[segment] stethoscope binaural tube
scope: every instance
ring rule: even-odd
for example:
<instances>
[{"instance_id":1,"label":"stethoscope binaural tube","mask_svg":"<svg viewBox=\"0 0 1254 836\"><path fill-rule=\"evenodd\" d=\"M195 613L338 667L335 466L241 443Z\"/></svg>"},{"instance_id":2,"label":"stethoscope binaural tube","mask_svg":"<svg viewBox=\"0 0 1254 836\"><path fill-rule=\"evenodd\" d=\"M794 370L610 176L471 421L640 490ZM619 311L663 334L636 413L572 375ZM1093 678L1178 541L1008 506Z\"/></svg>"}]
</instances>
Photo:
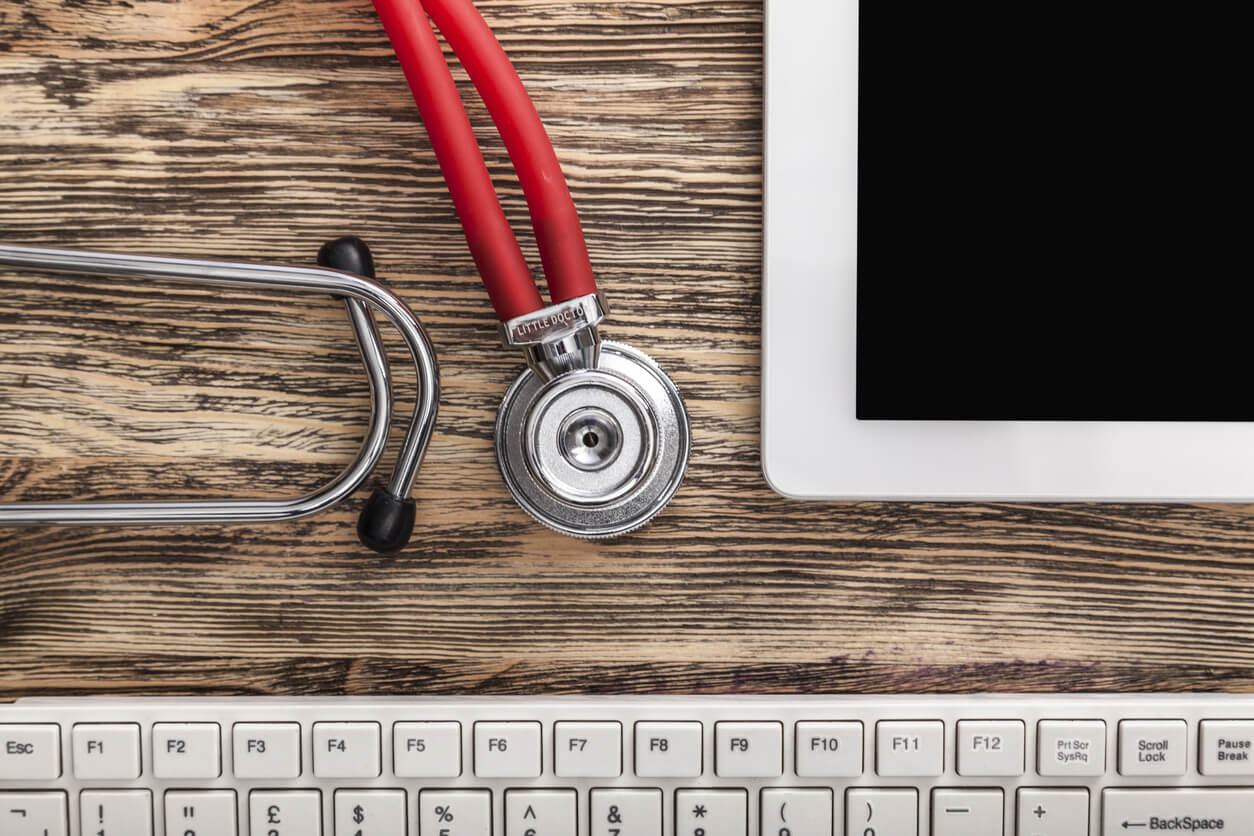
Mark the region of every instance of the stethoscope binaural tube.
<instances>
[{"instance_id":1,"label":"stethoscope binaural tube","mask_svg":"<svg viewBox=\"0 0 1254 836\"><path fill-rule=\"evenodd\" d=\"M400 298L372 278L373 264L368 250L359 239L345 237L323 248L318 260L331 269L253 265L241 263L10 246L0 244L0 265L48 270L162 280L219 287L259 288L332 295L344 299L370 385L371 421L357 458L337 477L312 493L292 499L237 498L216 500L181 500L27 503L0 503L0 525L155 524L202 523L261 523L301 518L327 509L351 495L374 470L386 447L392 410L390 370L371 311L378 311L396 327L414 360L419 390L405 440L386 488L377 488L360 516L358 531L363 543L379 552L395 551L407 544L413 529L414 507L409 495L433 432L438 410L439 380L436 356L417 317Z\"/></svg>"},{"instance_id":2,"label":"stethoscope binaural tube","mask_svg":"<svg viewBox=\"0 0 1254 836\"><path fill-rule=\"evenodd\" d=\"M359 514L357 530L360 543L377 552L387 554L401 550L411 538L416 518L416 505L411 492L435 427L439 400L439 374L435 352L423 329L418 327L419 342L410 346L417 376L418 390L413 417L395 466L387 484L374 489ZM317 259L320 266L374 280L376 276L372 253L364 242L352 235L330 241L320 249ZM376 330L368 307L360 301L350 299L345 301L355 323L359 320ZM390 401L391 395L389 390L385 397Z\"/></svg>"},{"instance_id":3,"label":"stethoscope binaural tube","mask_svg":"<svg viewBox=\"0 0 1254 836\"><path fill-rule=\"evenodd\" d=\"M645 524L669 502L685 475L691 444L688 417L677 388L649 357L627 346L602 342L597 329L607 312L596 285L578 214L543 123L508 57L470 0L373 0L398 55L465 230L467 241L500 322L504 343L522 349L528 365L504 396L497 423L496 451L503 478L517 502L539 522L564 533L586 538L618 536ZM552 302L544 306L503 213L452 77L426 16L430 16L465 67L501 134L525 195Z\"/></svg>"}]
</instances>

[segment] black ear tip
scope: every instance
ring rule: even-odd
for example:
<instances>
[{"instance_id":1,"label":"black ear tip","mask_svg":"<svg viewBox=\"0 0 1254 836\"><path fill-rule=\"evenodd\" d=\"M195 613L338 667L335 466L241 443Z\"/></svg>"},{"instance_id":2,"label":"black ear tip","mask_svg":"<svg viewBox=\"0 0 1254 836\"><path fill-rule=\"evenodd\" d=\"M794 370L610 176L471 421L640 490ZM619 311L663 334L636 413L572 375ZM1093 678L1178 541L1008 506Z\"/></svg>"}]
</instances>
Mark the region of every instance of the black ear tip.
<instances>
[{"instance_id":1,"label":"black ear tip","mask_svg":"<svg viewBox=\"0 0 1254 836\"><path fill-rule=\"evenodd\" d=\"M375 269L372 254L366 243L356 236L344 236L324 244L319 251L317 261L320 266L326 267L370 278L375 278Z\"/></svg>"},{"instance_id":2,"label":"black ear tip","mask_svg":"<svg viewBox=\"0 0 1254 836\"><path fill-rule=\"evenodd\" d=\"M416 502L412 499L403 499L392 494L383 488L376 488L369 498L359 518L358 525L359 538L362 544L377 552L386 554L398 551L407 544L412 534L416 516Z\"/></svg>"}]
</instances>

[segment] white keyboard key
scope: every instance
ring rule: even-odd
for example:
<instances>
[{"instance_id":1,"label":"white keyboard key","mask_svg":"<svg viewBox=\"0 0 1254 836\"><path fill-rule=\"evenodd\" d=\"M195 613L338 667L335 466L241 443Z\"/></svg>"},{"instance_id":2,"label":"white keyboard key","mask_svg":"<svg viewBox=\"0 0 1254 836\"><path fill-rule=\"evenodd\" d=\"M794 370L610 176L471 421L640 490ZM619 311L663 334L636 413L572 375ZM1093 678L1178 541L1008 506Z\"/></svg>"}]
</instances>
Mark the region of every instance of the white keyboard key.
<instances>
[{"instance_id":1,"label":"white keyboard key","mask_svg":"<svg viewBox=\"0 0 1254 836\"><path fill-rule=\"evenodd\" d=\"M24 792L0 791L0 833L4 836L70 836L66 792Z\"/></svg>"},{"instance_id":2,"label":"white keyboard key","mask_svg":"<svg viewBox=\"0 0 1254 836\"><path fill-rule=\"evenodd\" d=\"M1196 834L1201 833L1222 833L1228 836L1248 836L1254 832L1251 816L1254 811L1254 789L1194 789L1152 788L1148 789L1107 789L1103 791L1103 836L1127 836L1131 834L1159 832Z\"/></svg>"},{"instance_id":3,"label":"white keyboard key","mask_svg":"<svg viewBox=\"0 0 1254 836\"><path fill-rule=\"evenodd\" d=\"M675 836L746 836L748 827L747 792L739 789L723 790L675 790Z\"/></svg>"},{"instance_id":4,"label":"white keyboard key","mask_svg":"<svg viewBox=\"0 0 1254 836\"><path fill-rule=\"evenodd\" d=\"M115 723L111 724L77 724L73 727L72 738L74 773L76 778L94 780L133 780L141 775L140 726L134 723Z\"/></svg>"},{"instance_id":5,"label":"white keyboard key","mask_svg":"<svg viewBox=\"0 0 1254 836\"><path fill-rule=\"evenodd\" d=\"M394 772L397 777L457 777L461 775L461 727L459 722L396 722L393 727L393 752Z\"/></svg>"},{"instance_id":6,"label":"white keyboard key","mask_svg":"<svg viewBox=\"0 0 1254 836\"><path fill-rule=\"evenodd\" d=\"M846 833L860 836L869 832L875 836L918 836L918 791L913 789L849 789L846 795Z\"/></svg>"},{"instance_id":7,"label":"white keyboard key","mask_svg":"<svg viewBox=\"0 0 1254 836\"><path fill-rule=\"evenodd\" d=\"M337 790L334 795L335 836L408 836L405 790Z\"/></svg>"},{"instance_id":8,"label":"white keyboard key","mask_svg":"<svg viewBox=\"0 0 1254 836\"><path fill-rule=\"evenodd\" d=\"M215 723L155 723L152 728L152 769L155 777L165 779L212 779L221 775L221 734L219 725Z\"/></svg>"},{"instance_id":9,"label":"white keyboard key","mask_svg":"<svg viewBox=\"0 0 1254 836\"><path fill-rule=\"evenodd\" d=\"M1254 720L1207 720L1200 723L1200 742L1199 771L1206 776L1224 775L1254 776Z\"/></svg>"},{"instance_id":10,"label":"white keyboard key","mask_svg":"<svg viewBox=\"0 0 1254 836\"><path fill-rule=\"evenodd\" d=\"M1004 800L1002 790L966 789L934 789L932 795L932 836L1003 836Z\"/></svg>"},{"instance_id":11,"label":"white keyboard key","mask_svg":"<svg viewBox=\"0 0 1254 836\"><path fill-rule=\"evenodd\" d=\"M857 777L863 774L863 726L861 722L807 722L797 722L795 729L795 771L799 777Z\"/></svg>"},{"instance_id":12,"label":"white keyboard key","mask_svg":"<svg viewBox=\"0 0 1254 836\"><path fill-rule=\"evenodd\" d=\"M236 792L228 790L187 791L166 791L164 800L166 836L238 836L236 800Z\"/></svg>"},{"instance_id":13,"label":"white keyboard key","mask_svg":"<svg viewBox=\"0 0 1254 836\"><path fill-rule=\"evenodd\" d=\"M591 836L662 836L663 819L662 794L661 789L593 789L590 794Z\"/></svg>"},{"instance_id":14,"label":"white keyboard key","mask_svg":"<svg viewBox=\"0 0 1254 836\"><path fill-rule=\"evenodd\" d=\"M1187 769L1187 724L1182 720L1157 720L1137 721L1121 721L1119 725L1119 773L1125 776L1183 776Z\"/></svg>"},{"instance_id":15,"label":"white keyboard key","mask_svg":"<svg viewBox=\"0 0 1254 836\"><path fill-rule=\"evenodd\" d=\"M299 723L236 723L233 728L233 748L234 774L236 778L288 779L301 777L301 727Z\"/></svg>"},{"instance_id":16,"label":"white keyboard key","mask_svg":"<svg viewBox=\"0 0 1254 836\"><path fill-rule=\"evenodd\" d=\"M702 753L702 725L698 722L642 722L635 723L635 774L640 777L699 777L703 772Z\"/></svg>"},{"instance_id":17,"label":"white keyboard key","mask_svg":"<svg viewBox=\"0 0 1254 836\"><path fill-rule=\"evenodd\" d=\"M783 724L778 722L717 722L715 726L715 769L718 777L777 777L782 775L783 747Z\"/></svg>"},{"instance_id":18,"label":"white keyboard key","mask_svg":"<svg viewBox=\"0 0 1254 836\"><path fill-rule=\"evenodd\" d=\"M505 795L505 836L577 836L577 813L576 792L572 790L506 790Z\"/></svg>"},{"instance_id":19,"label":"white keyboard key","mask_svg":"<svg viewBox=\"0 0 1254 836\"><path fill-rule=\"evenodd\" d=\"M1087 789L1052 789L1022 788L1018 791L1017 805L1018 809L1018 836L1088 836L1090 816L1089 795Z\"/></svg>"},{"instance_id":20,"label":"white keyboard key","mask_svg":"<svg viewBox=\"0 0 1254 836\"><path fill-rule=\"evenodd\" d=\"M1038 725L1038 771L1040 775L1052 777L1092 777L1105 775L1106 731L1105 722L1100 720L1041 720Z\"/></svg>"},{"instance_id":21,"label":"white keyboard key","mask_svg":"<svg viewBox=\"0 0 1254 836\"><path fill-rule=\"evenodd\" d=\"M761 791L761 836L833 836L833 795L831 789L798 789L770 788Z\"/></svg>"},{"instance_id":22,"label":"white keyboard key","mask_svg":"<svg viewBox=\"0 0 1254 836\"><path fill-rule=\"evenodd\" d=\"M1 724L0 729L0 780L42 781L58 779L61 775L60 736L59 726L54 724Z\"/></svg>"},{"instance_id":23,"label":"white keyboard key","mask_svg":"<svg viewBox=\"0 0 1254 836\"><path fill-rule=\"evenodd\" d=\"M554 724L555 755L555 774L559 777L596 777L600 778L619 777L622 772L622 724L617 722L558 722Z\"/></svg>"},{"instance_id":24,"label":"white keyboard key","mask_svg":"<svg viewBox=\"0 0 1254 836\"><path fill-rule=\"evenodd\" d=\"M535 778L540 776L542 771L541 725L537 722L478 722L474 724L475 774L479 777Z\"/></svg>"},{"instance_id":25,"label":"white keyboard key","mask_svg":"<svg viewBox=\"0 0 1254 836\"><path fill-rule=\"evenodd\" d=\"M1025 724L1021 721L960 721L957 726L958 753L957 758L958 773L963 776L986 777L1013 777L1023 775L1025 767L1024 747L1025 743Z\"/></svg>"},{"instance_id":26,"label":"white keyboard key","mask_svg":"<svg viewBox=\"0 0 1254 836\"><path fill-rule=\"evenodd\" d=\"M943 721L882 721L877 724L877 775L882 776L905 777L929 777L942 775L944 770L945 738Z\"/></svg>"},{"instance_id":27,"label":"white keyboard key","mask_svg":"<svg viewBox=\"0 0 1254 836\"><path fill-rule=\"evenodd\" d=\"M315 790L293 790L277 791L264 790L251 792L249 798L250 834L269 836L319 836L322 832L322 808L320 792Z\"/></svg>"},{"instance_id":28,"label":"white keyboard key","mask_svg":"<svg viewBox=\"0 0 1254 836\"><path fill-rule=\"evenodd\" d=\"M493 836L491 792L487 790L422 790L419 794L419 836Z\"/></svg>"},{"instance_id":29,"label":"white keyboard key","mask_svg":"<svg viewBox=\"0 0 1254 836\"><path fill-rule=\"evenodd\" d=\"M151 791L138 790L83 791L80 795L81 832L93 836L153 836L153 814Z\"/></svg>"},{"instance_id":30,"label":"white keyboard key","mask_svg":"<svg viewBox=\"0 0 1254 836\"><path fill-rule=\"evenodd\" d=\"M377 722L320 722L313 725L313 743L314 775L320 778L372 778L381 775L381 728Z\"/></svg>"}]
</instances>

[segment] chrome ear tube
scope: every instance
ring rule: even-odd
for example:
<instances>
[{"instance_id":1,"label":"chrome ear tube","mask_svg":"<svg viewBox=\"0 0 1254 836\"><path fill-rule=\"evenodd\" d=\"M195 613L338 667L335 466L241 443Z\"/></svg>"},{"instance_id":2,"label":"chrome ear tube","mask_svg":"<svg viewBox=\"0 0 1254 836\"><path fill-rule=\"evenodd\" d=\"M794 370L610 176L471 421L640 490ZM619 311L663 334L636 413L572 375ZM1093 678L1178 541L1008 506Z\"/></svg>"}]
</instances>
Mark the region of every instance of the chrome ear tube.
<instances>
[{"instance_id":1,"label":"chrome ear tube","mask_svg":"<svg viewBox=\"0 0 1254 836\"><path fill-rule=\"evenodd\" d=\"M374 322L373 312L379 312L398 329L414 361L419 391L402 449L387 486L375 489L359 519L358 534L363 543L379 553L401 549L411 537L416 511L410 493L435 425L439 396L439 375L435 353L417 317L401 299L373 278L373 264L367 246L356 238L342 238L325 245L318 257L323 268L268 266L227 262L20 247L0 245L0 265L46 270L153 279L213 286L269 289L331 295L343 298L368 377L371 395L371 420L357 457L335 479L308 495L291 499L172 500L110 502L0 503L0 525L142 524L271 522L308 516L334 506L352 494L374 470L385 450L392 413L391 381L387 358Z\"/></svg>"},{"instance_id":2,"label":"chrome ear tube","mask_svg":"<svg viewBox=\"0 0 1254 836\"><path fill-rule=\"evenodd\" d=\"M602 296L593 294L558 303L500 324L505 344L521 348L529 364L505 393L496 424L495 445L502 476L518 504L540 523L565 534L588 539L621 536L644 525L666 506L684 479L691 450L689 418L677 387L649 356L627 345L601 340L598 327L607 313Z\"/></svg>"}]
</instances>

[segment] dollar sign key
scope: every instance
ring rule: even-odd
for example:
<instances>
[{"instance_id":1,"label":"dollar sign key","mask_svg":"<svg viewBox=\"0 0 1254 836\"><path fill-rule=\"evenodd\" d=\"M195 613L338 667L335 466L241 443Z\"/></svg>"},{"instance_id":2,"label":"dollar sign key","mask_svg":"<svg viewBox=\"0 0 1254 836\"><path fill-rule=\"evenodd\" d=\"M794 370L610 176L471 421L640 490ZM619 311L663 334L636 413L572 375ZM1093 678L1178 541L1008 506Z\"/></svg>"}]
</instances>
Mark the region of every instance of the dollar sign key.
<instances>
[{"instance_id":1,"label":"dollar sign key","mask_svg":"<svg viewBox=\"0 0 1254 836\"><path fill-rule=\"evenodd\" d=\"M353 819L354 823L361 824L365 818L364 808L360 805L356 805L353 809Z\"/></svg>"}]
</instances>

